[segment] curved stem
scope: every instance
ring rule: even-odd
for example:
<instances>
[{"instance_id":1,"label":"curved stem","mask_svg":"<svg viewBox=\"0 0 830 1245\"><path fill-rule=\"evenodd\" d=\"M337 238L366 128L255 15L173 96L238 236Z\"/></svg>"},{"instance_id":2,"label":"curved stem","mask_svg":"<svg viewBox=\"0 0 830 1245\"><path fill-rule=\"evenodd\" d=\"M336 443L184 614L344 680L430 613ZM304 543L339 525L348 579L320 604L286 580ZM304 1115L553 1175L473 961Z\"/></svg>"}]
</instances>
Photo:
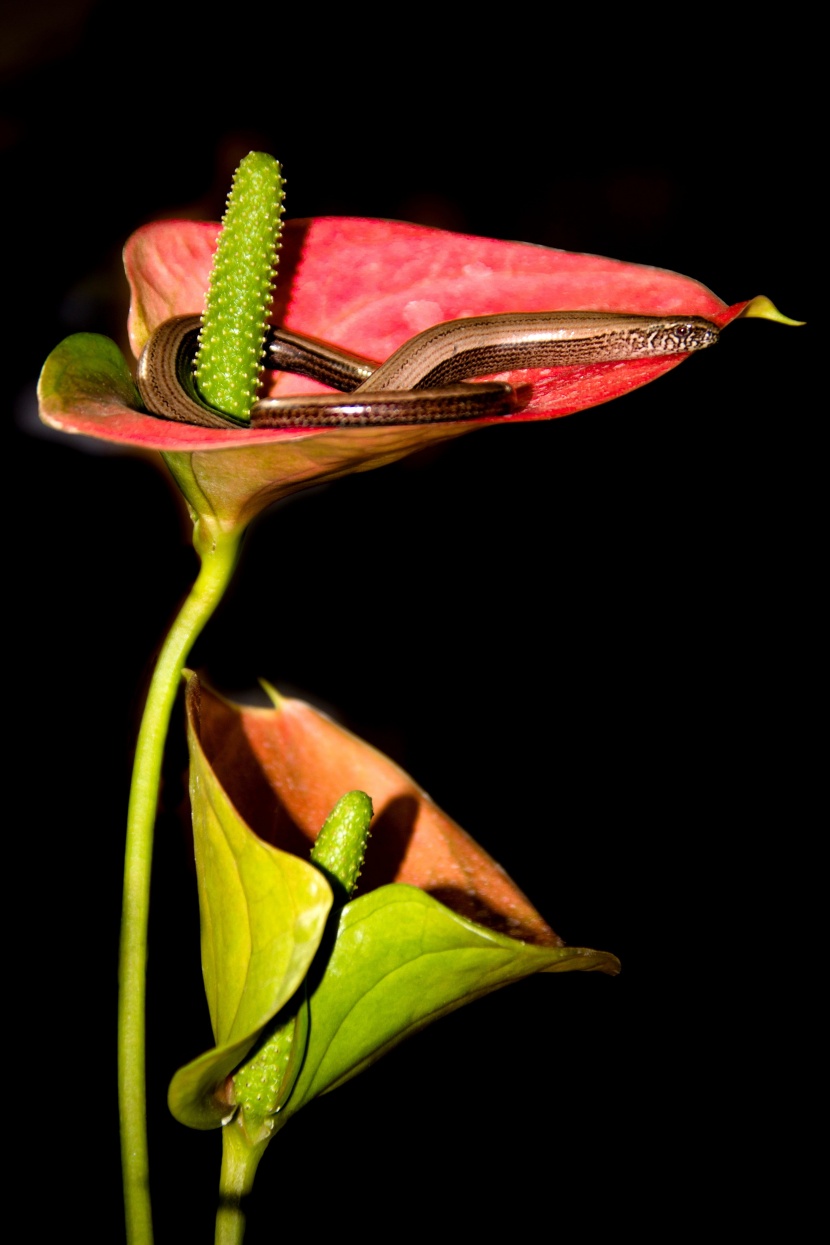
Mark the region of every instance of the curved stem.
<instances>
[{"instance_id":1,"label":"curved stem","mask_svg":"<svg viewBox=\"0 0 830 1245\"><path fill-rule=\"evenodd\" d=\"M242 532L205 534L202 522L197 522L193 539L202 560L200 572L162 646L149 688L136 747L127 823L119 975L118 1047L121 1146L128 1245L151 1245L153 1238L150 1195L146 1116L145 1063L145 1016L147 939L152 849L163 753L172 709L188 652L223 596L237 561Z\"/></svg>"},{"instance_id":2,"label":"curved stem","mask_svg":"<svg viewBox=\"0 0 830 1245\"><path fill-rule=\"evenodd\" d=\"M251 1191L257 1166L265 1150L267 1142L252 1146L247 1140L240 1126L235 1122L223 1127L223 1152L220 1182L220 1199L216 1218L215 1245L241 1245L244 1235L246 1218L242 1206L243 1200Z\"/></svg>"}]
</instances>

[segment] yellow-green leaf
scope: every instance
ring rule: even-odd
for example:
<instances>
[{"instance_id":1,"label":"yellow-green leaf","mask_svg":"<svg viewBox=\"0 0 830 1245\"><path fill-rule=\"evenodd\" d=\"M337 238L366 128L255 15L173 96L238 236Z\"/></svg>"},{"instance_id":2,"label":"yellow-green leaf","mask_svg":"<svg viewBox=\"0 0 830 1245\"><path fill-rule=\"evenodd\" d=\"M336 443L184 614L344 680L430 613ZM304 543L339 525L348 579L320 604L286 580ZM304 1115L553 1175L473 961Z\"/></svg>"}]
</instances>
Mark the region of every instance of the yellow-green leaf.
<instances>
[{"instance_id":1,"label":"yellow-green leaf","mask_svg":"<svg viewBox=\"0 0 830 1245\"><path fill-rule=\"evenodd\" d=\"M310 862L277 849L257 837L239 815L217 779L200 745L198 714L189 714L190 785L201 919L202 967L216 1048L176 1074L170 1093L171 1108L178 1119L195 1127L217 1125L227 1113L227 1103L213 1100L214 1091L253 1045L264 1027L289 1000L304 978L319 945L332 902L332 892L325 878ZM191 688L198 696L198 685L190 675Z\"/></svg>"}]
</instances>

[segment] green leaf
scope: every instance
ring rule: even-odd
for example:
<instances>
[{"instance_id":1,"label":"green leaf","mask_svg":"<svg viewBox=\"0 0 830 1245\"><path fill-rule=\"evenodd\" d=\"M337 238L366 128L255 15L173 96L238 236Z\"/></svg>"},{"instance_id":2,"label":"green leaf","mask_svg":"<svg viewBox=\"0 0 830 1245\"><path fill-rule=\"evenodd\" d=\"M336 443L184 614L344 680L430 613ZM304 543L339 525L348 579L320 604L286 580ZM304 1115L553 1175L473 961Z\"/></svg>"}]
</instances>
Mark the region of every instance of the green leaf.
<instances>
[{"instance_id":1,"label":"green leaf","mask_svg":"<svg viewBox=\"0 0 830 1245\"><path fill-rule=\"evenodd\" d=\"M305 1062L286 1109L286 1118L315 1097L347 1081L407 1037L438 1018L502 986L535 973L595 970L616 975L620 964L612 954L575 947L537 947L500 935L459 916L419 889L392 883L357 899L342 909L329 959L316 986L310 977L310 1036Z\"/></svg>"},{"instance_id":2,"label":"green leaf","mask_svg":"<svg viewBox=\"0 0 830 1245\"><path fill-rule=\"evenodd\" d=\"M107 337L93 333L77 333L63 340L49 355L43 367L39 383L39 400L46 411L54 407L70 408L81 413L93 413L106 419L109 408L119 412L124 406L140 412L142 408L141 399L126 361L116 343Z\"/></svg>"},{"instance_id":3,"label":"green leaf","mask_svg":"<svg viewBox=\"0 0 830 1245\"><path fill-rule=\"evenodd\" d=\"M190 785L201 919L202 967L216 1048L179 1071L172 1081L169 1098L171 1110L178 1120L197 1128L216 1127L229 1114L229 1103L221 1094L221 1084L253 1045L266 1025L291 998L303 980L320 943L332 901L332 891L322 874L309 862L279 850L258 838L241 818L223 790L203 752L198 732L198 715L190 714L188 724L190 755Z\"/></svg>"}]
</instances>

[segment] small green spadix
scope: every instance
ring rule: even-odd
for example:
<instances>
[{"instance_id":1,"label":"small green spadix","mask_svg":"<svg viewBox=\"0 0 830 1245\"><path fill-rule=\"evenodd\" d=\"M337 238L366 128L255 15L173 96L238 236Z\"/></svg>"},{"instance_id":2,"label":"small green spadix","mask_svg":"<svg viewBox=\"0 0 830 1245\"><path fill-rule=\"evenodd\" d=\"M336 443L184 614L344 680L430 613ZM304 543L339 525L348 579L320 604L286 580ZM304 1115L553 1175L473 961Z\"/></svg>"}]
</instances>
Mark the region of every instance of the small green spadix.
<instances>
[{"instance_id":1,"label":"small green spadix","mask_svg":"<svg viewBox=\"0 0 830 1245\"><path fill-rule=\"evenodd\" d=\"M312 848L311 859L325 874L336 895L339 889L344 900L351 896L356 886L364 858L373 810L372 801L366 793L356 790L348 793L341 798L328 816Z\"/></svg>"},{"instance_id":2,"label":"small green spadix","mask_svg":"<svg viewBox=\"0 0 830 1245\"><path fill-rule=\"evenodd\" d=\"M269 1140L276 1128L276 1116L290 1096L303 1062L308 1039L309 1015L304 983L296 998L265 1030L254 1052L233 1074L233 1096L238 1109L238 1119L249 1145L256 1145Z\"/></svg>"},{"instance_id":3,"label":"small green spadix","mask_svg":"<svg viewBox=\"0 0 830 1245\"><path fill-rule=\"evenodd\" d=\"M242 160L234 176L211 273L195 364L195 381L204 400L219 411L246 420L256 397L262 369L261 361L276 272L284 194L280 165L271 155L252 151Z\"/></svg>"}]
</instances>

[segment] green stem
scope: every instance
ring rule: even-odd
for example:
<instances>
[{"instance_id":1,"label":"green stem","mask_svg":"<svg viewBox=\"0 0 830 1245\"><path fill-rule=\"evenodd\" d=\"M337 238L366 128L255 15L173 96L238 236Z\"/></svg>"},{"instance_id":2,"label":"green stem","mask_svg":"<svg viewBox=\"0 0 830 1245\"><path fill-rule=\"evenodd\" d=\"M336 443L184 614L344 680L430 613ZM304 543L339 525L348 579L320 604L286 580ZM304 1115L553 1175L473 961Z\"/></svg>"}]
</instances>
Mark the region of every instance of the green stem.
<instances>
[{"instance_id":1,"label":"green stem","mask_svg":"<svg viewBox=\"0 0 830 1245\"><path fill-rule=\"evenodd\" d=\"M238 1122L234 1122L223 1127L223 1152L220 1182L220 1197L216 1220L215 1245L241 1245L245 1229L245 1216L242 1206L243 1200L251 1191L257 1166L266 1148L267 1140L251 1147Z\"/></svg>"},{"instance_id":2,"label":"green stem","mask_svg":"<svg viewBox=\"0 0 830 1245\"><path fill-rule=\"evenodd\" d=\"M172 710L189 651L224 594L237 560L242 532L222 533L206 532L203 519L195 524L194 543L202 559L199 575L164 641L149 688L136 747L127 823L119 975L118 1051L122 1164L128 1245L151 1245L153 1239L146 1120L145 1057L145 1018L147 939L152 851L163 753Z\"/></svg>"}]
</instances>

